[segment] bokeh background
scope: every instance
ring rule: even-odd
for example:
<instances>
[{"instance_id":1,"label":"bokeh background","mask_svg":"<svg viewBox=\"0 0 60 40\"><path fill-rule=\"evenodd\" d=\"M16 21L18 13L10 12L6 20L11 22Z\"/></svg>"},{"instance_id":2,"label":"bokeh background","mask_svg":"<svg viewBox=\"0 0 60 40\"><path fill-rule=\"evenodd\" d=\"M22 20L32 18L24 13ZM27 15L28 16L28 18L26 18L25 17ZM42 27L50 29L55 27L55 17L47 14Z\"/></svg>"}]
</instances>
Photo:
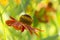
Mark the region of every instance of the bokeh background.
<instances>
[{"instance_id":1,"label":"bokeh background","mask_svg":"<svg viewBox=\"0 0 60 40\"><path fill-rule=\"evenodd\" d=\"M0 40L60 40L60 0L50 0L53 4L53 6L56 10L56 14L55 12L53 16L55 16L53 21L51 18L50 20L52 20L48 23L42 23L38 22L34 15L34 13L38 3L42 2L46 4L49 0L0 0ZM22 32L19 30L19 31L14 29L14 28L6 25L5 21L9 19L9 16L11 16L15 18L17 20L19 20L20 15L26 13L30 15L33 19L33 21L32 26L36 28L39 28L45 31L43 32L39 32L37 33L41 36L39 37L38 37L34 34L32 35L28 32L30 31L24 30L26 31Z\"/></svg>"}]
</instances>

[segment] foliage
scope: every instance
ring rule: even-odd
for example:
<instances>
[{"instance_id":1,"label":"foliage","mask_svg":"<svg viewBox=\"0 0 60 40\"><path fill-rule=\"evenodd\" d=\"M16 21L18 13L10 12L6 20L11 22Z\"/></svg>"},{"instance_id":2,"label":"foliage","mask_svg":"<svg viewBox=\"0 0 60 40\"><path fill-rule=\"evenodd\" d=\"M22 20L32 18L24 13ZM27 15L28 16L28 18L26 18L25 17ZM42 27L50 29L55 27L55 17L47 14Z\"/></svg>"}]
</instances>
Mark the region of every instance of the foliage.
<instances>
[{"instance_id":1,"label":"foliage","mask_svg":"<svg viewBox=\"0 0 60 40\"><path fill-rule=\"evenodd\" d=\"M41 1L39 0L0 0L0 40L60 40L60 5L58 4L60 1L60 0L59 1L55 0L57 1L52 1L54 5L54 9L55 7L57 11L56 11L55 15L52 16L55 16L54 20L53 20L50 18L51 21L48 23L42 23L37 20L39 19L36 19L36 15L35 17L34 13L38 3L42 1L43 1L45 2L45 0L41 0ZM40 36L41 37L37 37L34 33L32 36L29 32L29 31L26 30L23 32L16 30L12 27L6 25L5 21L11 18L8 17L11 16L15 18L17 20L19 20L19 18L22 12L24 12L30 15L33 19L33 21L32 26L33 26L42 30L44 30L44 32L38 32ZM41 13L42 13L42 12L41 11Z\"/></svg>"}]
</instances>

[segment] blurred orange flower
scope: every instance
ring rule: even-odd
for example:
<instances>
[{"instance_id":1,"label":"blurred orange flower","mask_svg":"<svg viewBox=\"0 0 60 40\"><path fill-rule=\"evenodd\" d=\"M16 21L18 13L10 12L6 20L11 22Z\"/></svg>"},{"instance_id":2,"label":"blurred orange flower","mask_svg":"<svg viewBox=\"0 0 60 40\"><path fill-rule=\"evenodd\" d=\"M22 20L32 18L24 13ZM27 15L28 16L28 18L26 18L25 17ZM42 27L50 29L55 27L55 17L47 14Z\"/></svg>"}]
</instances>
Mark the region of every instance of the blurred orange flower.
<instances>
[{"instance_id":1,"label":"blurred orange flower","mask_svg":"<svg viewBox=\"0 0 60 40\"><path fill-rule=\"evenodd\" d=\"M21 2L21 0L14 0L14 1L16 4L20 4Z\"/></svg>"},{"instance_id":2,"label":"blurred orange flower","mask_svg":"<svg viewBox=\"0 0 60 40\"><path fill-rule=\"evenodd\" d=\"M0 4L3 6L9 5L8 4L8 0L0 0Z\"/></svg>"}]
</instances>

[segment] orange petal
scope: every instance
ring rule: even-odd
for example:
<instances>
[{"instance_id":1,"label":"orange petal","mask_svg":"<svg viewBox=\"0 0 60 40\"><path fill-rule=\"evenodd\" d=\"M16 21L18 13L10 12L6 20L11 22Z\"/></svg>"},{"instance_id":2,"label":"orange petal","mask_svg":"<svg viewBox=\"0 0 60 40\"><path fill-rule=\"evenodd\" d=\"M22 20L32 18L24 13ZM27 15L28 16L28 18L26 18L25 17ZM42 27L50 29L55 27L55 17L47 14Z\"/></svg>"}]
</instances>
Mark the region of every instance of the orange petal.
<instances>
[{"instance_id":1,"label":"orange petal","mask_svg":"<svg viewBox=\"0 0 60 40\"><path fill-rule=\"evenodd\" d=\"M32 35L32 28L30 26L23 24L24 27L28 30L29 30L29 31Z\"/></svg>"},{"instance_id":2,"label":"orange petal","mask_svg":"<svg viewBox=\"0 0 60 40\"><path fill-rule=\"evenodd\" d=\"M16 20L14 18L10 16L11 19L14 20Z\"/></svg>"},{"instance_id":3,"label":"orange petal","mask_svg":"<svg viewBox=\"0 0 60 40\"><path fill-rule=\"evenodd\" d=\"M10 26L16 21L12 20L7 20L6 23L9 27Z\"/></svg>"}]
</instances>

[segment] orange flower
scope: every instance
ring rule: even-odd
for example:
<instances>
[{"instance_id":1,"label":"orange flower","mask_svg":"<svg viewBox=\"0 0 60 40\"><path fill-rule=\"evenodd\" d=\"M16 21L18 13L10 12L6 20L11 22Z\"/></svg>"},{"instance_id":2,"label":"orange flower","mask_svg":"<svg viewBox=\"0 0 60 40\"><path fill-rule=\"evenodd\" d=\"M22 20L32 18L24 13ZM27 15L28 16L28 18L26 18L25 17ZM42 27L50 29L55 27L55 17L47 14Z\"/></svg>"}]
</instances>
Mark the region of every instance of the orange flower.
<instances>
[{"instance_id":1,"label":"orange flower","mask_svg":"<svg viewBox=\"0 0 60 40\"><path fill-rule=\"evenodd\" d=\"M47 4L51 1L49 0L45 0L41 1L41 2L37 4L37 6L36 10L38 11L42 8L47 6Z\"/></svg>"},{"instance_id":2,"label":"orange flower","mask_svg":"<svg viewBox=\"0 0 60 40\"><path fill-rule=\"evenodd\" d=\"M40 31L38 32L43 31L45 30L41 30L37 28L35 28L31 26L32 22L32 21L27 19L27 18L31 19L32 18L28 15L23 15L20 17L20 21L18 21L12 17L10 16L11 19L6 21L6 24L9 26L11 26L17 30L21 30L21 32L25 32L23 31L27 29L31 34L35 33L39 38L39 34L36 32Z\"/></svg>"}]
</instances>

